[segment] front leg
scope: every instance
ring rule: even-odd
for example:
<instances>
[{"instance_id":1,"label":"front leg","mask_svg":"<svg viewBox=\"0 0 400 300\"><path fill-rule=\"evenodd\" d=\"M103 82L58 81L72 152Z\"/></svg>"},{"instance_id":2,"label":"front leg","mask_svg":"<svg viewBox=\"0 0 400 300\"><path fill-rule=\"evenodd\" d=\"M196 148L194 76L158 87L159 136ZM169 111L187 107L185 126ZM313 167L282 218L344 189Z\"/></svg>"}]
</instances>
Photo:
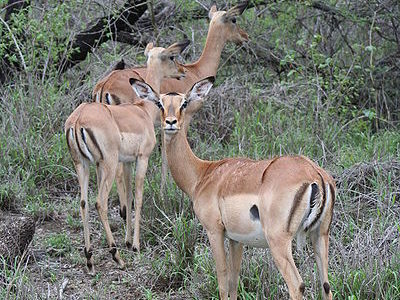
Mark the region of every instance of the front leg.
<instances>
[{"instance_id":1,"label":"front leg","mask_svg":"<svg viewBox=\"0 0 400 300\"><path fill-rule=\"evenodd\" d=\"M133 250L140 251L140 228L141 212L143 197L143 188L145 176L147 170L148 162L148 156L141 155L137 159L136 167L135 186L135 226L134 231Z\"/></svg>"},{"instance_id":2,"label":"front leg","mask_svg":"<svg viewBox=\"0 0 400 300\"><path fill-rule=\"evenodd\" d=\"M123 163L123 179L124 183L123 184L125 188L125 194L126 198L125 200L126 206L124 206L124 217L125 215L126 228L125 243L128 249L131 249L132 245L132 204L133 200L132 183L132 163L130 162L126 162L128 163Z\"/></svg>"},{"instance_id":3,"label":"front leg","mask_svg":"<svg viewBox=\"0 0 400 300\"><path fill-rule=\"evenodd\" d=\"M216 265L218 285L219 289L219 295L221 300L228 300L228 270L226 260L226 256L224 246L224 232L222 231L212 232L207 230L207 233L212 251L213 257L215 261Z\"/></svg>"}]
</instances>

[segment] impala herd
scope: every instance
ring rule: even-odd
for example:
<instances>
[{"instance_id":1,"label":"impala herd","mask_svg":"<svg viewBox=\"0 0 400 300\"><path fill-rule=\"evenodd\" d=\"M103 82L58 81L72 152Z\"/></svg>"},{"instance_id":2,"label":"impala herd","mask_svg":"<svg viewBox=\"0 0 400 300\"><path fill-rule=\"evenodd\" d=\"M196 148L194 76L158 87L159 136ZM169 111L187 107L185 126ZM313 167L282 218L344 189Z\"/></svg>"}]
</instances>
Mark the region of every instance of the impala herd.
<instances>
[{"instance_id":1,"label":"impala herd","mask_svg":"<svg viewBox=\"0 0 400 300\"><path fill-rule=\"evenodd\" d=\"M162 181L165 181L167 163L174 181L191 199L195 213L207 233L216 266L220 299L237 299L238 280L244 245L264 248L269 247L276 266L286 282L291 299L303 299L305 285L295 265L292 254L292 241L296 236L299 244L304 244L307 234L310 238L314 252L324 299L333 299L328 279L328 256L329 234L336 192L334 179L328 173L308 158L303 156L283 156L260 161L243 158L227 158L217 161L202 160L193 153L187 140L187 130L191 119L201 107L214 82L224 45L228 42L241 43L248 40L248 34L236 24L236 17L242 14L247 6L245 1L226 11L218 11L213 5L209 12L210 24L205 46L200 58L192 64L180 64L175 59L187 46L189 42L175 43L167 48L155 47L151 43L146 46L147 67L115 70L96 84L93 93L93 103L82 103L68 118L65 124L65 133L68 146L78 177L81 193L80 209L84 229L85 253L89 273L94 275L93 250L90 241L88 204L89 165L93 163L96 167L98 193L95 206L105 230L110 253L121 268L125 267L115 243L107 217L109 193L115 178L120 202L120 213L126 224L125 245L140 252L140 225L144 180L150 155L156 144L155 126L161 123L163 148L167 162L162 162ZM132 240L132 164L136 160L135 191L135 218L134 236ZM229 251L227 260L224 245L225 237L229 242Z\"/></svg>"}]
</instances>

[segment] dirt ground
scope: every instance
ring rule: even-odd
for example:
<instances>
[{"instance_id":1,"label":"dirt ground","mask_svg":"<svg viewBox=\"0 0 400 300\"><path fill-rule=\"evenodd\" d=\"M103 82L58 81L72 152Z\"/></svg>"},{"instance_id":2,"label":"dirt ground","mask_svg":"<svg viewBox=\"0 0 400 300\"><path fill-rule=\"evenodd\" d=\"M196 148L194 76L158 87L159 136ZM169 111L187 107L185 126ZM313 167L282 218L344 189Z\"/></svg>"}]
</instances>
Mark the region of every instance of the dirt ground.
<instances>
[{"instance_id":1,"label":"dirt ground","mask_svg":"<svg viewBox=\"0 0 400 300\"><path fill-rule=\"evenodd\" d=\"M153 254L158 250L142 243L141 253L138 254L123 247L119 248L122 256L128 266L123 270L119 269L108 251L104 236L104 231L96 213L91 210L90 215L91 240L93 248L96 274L93 276L88 274L85 267L86 263L83 252L83 230L79 228L71 228L66 221L66 216L62 215L54 216L49 220L37 223L36 232L29 253L29 259L26 266L26 273L36 291L45 299L174 299L186 299L190 296L180 292L173 291L168 283L153 272L151 263ZM119 215L117 207L109 211L109 221L118 246L124 245L124 232L123 223ZM68 236L72 247L64 253L60 253L58 249L54 249L47 243L50 237L63 233Z\"/></svg>"}]
</instances>

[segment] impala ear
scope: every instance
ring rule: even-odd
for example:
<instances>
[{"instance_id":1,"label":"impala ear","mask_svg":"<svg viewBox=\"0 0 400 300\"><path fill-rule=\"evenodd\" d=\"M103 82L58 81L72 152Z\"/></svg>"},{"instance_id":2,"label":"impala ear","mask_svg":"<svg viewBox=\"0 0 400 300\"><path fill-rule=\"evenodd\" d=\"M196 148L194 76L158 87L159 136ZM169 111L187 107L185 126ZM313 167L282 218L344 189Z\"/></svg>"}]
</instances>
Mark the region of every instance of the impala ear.
<instances>
[{"instance_id":1,"label":"impala ear","mask_svg":"<svg viewBox=\"0 0 400 300\"><path fill-rule=\"evenodd\" d=\"M214 5L210 8L209 13L208 15L210 20L211 20L214 14L217 10L216 5Z\"/></svg>"},{"instance_id":2,"label":"impala ear","mask_svg":"<svg viewBox=\"0 0 400 300\"><path fill-rule=\"evenodd\" d=\"M190 43L190 41L188 40L184 40L184 41L172 44L172 45L162 51L161 53L163 57L174 57L179 55Z\"/></svg>"},{"instance_id":3,"label":"impala ear","mask_svg":"<svg viewBox=\"0 0 400 300\"><path fill-rule=\"evenodd\" d=\"M151 42L149 43L148 43L145 49L144 54L147 58L148 57L149 51L154 48L154 44Z\"/></svg>"},{"instance_id":4,"label":"impala ear","mask_svg":"<svg viewBox=\"0 0 400 300\"><path fill-rule=\"evenodd\" d=\"M149 85L142 81L138 80L134 78L130 78L129 81L133 89L139 98L144 99L146 99L154 102L157 103L159 102L159 97L156 92L154 92L152 88Z\"/></svg>"},{"instance_id":5,"label":"impala ear","mask_svg":"<svg viewBox=\"0 0 400 300\"><path fill-rule=\"evenodd\" d=\"M248 5L248 1L243 1L245 2L242 2L233 7L228 10L225 16L226 18L230 18L241 15L245 9L246 9Z\"/></svg>"},{"instance_id":6,"label":"impala ear","mask_svg":"<svg viewBox=\"0 0 400 300\"><path fill-rule=\"evenodd\" d=\"M208 94L215 80L215 78L214 77L210 77L208 78L200 81L194 84L194 85L190 91L186 94L187 101L189 102L201 100Z\"/></svg>"}]
</instances>

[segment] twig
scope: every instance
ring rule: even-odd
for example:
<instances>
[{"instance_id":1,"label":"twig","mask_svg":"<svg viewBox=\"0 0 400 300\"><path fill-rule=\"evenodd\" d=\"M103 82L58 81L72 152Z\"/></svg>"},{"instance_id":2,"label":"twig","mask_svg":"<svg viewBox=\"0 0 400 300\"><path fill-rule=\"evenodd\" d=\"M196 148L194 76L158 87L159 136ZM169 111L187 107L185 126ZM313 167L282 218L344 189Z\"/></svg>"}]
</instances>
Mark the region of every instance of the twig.
<instances>
[{"instance_id":1,"label":"twig","mask_svg":"<svg viewBox=\"0 0 400 300\"><path fill-rule=\"evenodd\" d=\"M6 23L0 15L0 20L5 26L9 32L18 51L18 53L20 57L22 64L24 68L25 73L27 70L26 64L22 53L17 41L15 37L7 23Z\"/></svg>"},{"instance_id":2,"label":"twig","mask_svg":"<svg viewBox=\"0 0 400 300\"><path fill-rule=\"evenodd\" d=\"M69 280L70 279L66 278L61 285L59 291L59 298L60 300L63 299L63 293L69 281Z\"/></svg>"}]
</instances>

